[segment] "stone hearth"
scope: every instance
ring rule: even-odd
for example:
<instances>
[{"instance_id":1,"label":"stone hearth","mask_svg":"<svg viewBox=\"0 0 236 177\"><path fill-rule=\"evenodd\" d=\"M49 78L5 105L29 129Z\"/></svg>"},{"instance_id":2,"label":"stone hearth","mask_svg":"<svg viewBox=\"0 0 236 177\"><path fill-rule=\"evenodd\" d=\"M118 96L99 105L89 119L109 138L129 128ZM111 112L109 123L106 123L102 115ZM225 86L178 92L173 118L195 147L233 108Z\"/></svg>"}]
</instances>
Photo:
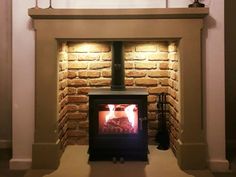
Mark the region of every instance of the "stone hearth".
<instances>
[{"instance_id":1,"label":"stone hearth","mask_svg":"<svg viewBox=\"0 0 236 177\"><path fill-rule=\"evenodd\" d=\"M176 142L176 156L180 167L184 169L201 169L206 167L206 150L204 122L202 117L201 52L201 30L203 26L203 19L208 13L208 8L194 9L182 9L105 9L82 10L78 9L29 9L29 15L34 19L34 27L36 31L36 73L35 140L33 146L33 168L56 168L59 162L61 150L58 127L58 121L60 120L59 111L61 109L58 98L59 90L62 85L58 73L58 64L64 60L57 59L58 51L66 41L101 41L106 42L120 40L129 42L142 41L164 41L170 43L174 40L178 45L179 67L178 112L179 133ZM144 81L136 80L135 83L144 83L154 85L155 80ZM127 73L126 77L133 74L139 73ZM168 74L168 77L175 77ZM165 67L164 64L158 66Z\"/></svg>"}]
</instances>

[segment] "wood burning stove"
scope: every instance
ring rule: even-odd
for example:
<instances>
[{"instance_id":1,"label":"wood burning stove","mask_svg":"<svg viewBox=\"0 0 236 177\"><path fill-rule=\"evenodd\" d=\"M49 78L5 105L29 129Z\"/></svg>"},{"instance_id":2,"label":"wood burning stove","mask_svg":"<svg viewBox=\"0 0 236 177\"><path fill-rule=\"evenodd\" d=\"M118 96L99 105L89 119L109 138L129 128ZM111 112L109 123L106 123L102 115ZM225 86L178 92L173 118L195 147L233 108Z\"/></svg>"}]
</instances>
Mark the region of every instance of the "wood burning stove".
<instances>
[{"instance_id":1,"label":"wood burning stove","mask_svg":"<svg viewBox=\"0 0 236 177\"><path fill-rule=\"evenodd\" d=\"M89 150L90 160L108 160L114 157L119 158L123 158L126 160L147 160L147 155L148 149L147 145L148 141L147 134L147 93L145 89L128 89L124 91L112 91L109 89L93 89L89 94Z\"/></svg>"},{"instance_id":2,"label":"wood burning stove","mask_svg":"<svg viewBox=\"0 0 236 177\"><path fill-rule=\"evenodd\" d=\"M113 42L112 53L112 76L111 89L93 89L88 93L89 97L89 153L90 157L89 160L108 160L114 158L121 158L127 160L147 160L147 155L148 149L147 144L148 140L147 133L147 97L148 93L145 89L139 88L126 89L124 83L124 71L123 48L122 42Z\"/></svg>"}]
</instances>

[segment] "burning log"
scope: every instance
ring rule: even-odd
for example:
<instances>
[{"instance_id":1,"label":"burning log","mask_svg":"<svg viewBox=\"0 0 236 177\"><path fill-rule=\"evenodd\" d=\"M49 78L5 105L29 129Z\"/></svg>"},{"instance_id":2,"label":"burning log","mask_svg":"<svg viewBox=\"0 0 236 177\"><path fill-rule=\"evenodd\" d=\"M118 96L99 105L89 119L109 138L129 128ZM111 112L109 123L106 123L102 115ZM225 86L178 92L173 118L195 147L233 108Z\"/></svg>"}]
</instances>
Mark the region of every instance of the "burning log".
<instances>
[{"instance_id":1,"label":"burning log","mask_svg":"<svg viewBox=\"0 0 236 177\"><path fill-rule=\"evenodd\" d=\"M112 118L108 120L108 121L104 123L103 129L103 133L109 133L107 134L112 133L134 133L134 129L129 121L128 117L114 117L116 118Z\"/></svg>"}]
</instances>

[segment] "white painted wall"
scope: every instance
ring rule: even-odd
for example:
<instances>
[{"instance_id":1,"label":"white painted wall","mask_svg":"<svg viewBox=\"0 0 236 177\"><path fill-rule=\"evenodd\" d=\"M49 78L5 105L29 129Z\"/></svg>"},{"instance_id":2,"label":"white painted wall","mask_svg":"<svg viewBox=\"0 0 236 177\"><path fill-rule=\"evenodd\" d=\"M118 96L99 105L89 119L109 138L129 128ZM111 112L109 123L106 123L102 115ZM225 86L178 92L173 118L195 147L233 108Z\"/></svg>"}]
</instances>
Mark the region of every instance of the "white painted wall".
<instances>
[{"instance_id":1,"label":"white painted wall","mask_svg":"<svg viewBox=\"0 0 236 177\"><path fill-rule=\"evenodd\" d=\"M209 164L211 169L215 171L223 171L227 169L229 165L227 160L225 158L225 146L226 142L225 133L225 91L224 56L224 1L220 0L213 0L210 5L210 16L205 20L205 24L208 29L204 33L206 43L205 60L204 65L205 63L205 108L207 135L208 148Z\"/></svg>"},{"instance_id":2,"label":"white painted wall","mask_svg":"<svg viewBox=\"0 0 236 177\"><path fill-rule=\"evenodd\" d=\"M13 0L13 157L10 163L11 167L15 169L20 168L28 168L31 163L31 146L33 141L34 127L34 32L32 29L30 17L27 14L27 10L35 5L34 0L23 1L17 0ZM210 16L204 21L208 29L204 33L203 41L205 41L203 46L207 49L203 52L204 60L203 58L204 71L203 75L204 81L205 108L207 135L209 162L212 169L218 171L228 169L228 163L225 159L225 130L224 79L224 0L205 0L206 5L210 7ZM121 0L99 0L95 1L91 0L53 0L53 7L58 8L145 8L166 7L166 0L131 0L127 1ZM187 7L191 0L168 0L168 7ZM39 6L44 8L48 6L48 0L39 0Z\"/></svg>"},{"instance_id":3,"label":"white painted wall","mask_svg":"<svg viewBox=\"0 0 236 177\"><path fill-rule=\"evenodd\" d=\"M34 130L34 32L31 28L31 22L26 10L34 5L33 1L27 1L13 0L12 3L12 42L12 77L13 81L12 86L13 97L12 102L12 123L13 135L12 139L13 143L13 157L10 162L10 169L23 169L31 167L31 154Z\"/></svg>"}]
</instances>

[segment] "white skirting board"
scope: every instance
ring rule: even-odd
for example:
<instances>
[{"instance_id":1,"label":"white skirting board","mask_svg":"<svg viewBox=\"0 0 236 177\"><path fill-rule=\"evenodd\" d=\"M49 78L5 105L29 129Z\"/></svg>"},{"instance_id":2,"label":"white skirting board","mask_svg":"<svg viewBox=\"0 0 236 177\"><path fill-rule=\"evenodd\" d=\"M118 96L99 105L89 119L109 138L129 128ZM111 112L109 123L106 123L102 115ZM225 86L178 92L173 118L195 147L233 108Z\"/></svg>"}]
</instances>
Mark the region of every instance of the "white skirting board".
<instances>
[{"instance_id":1,"label":"white skirting board","mask_svg":"<svg viewBox=\"0 0 236 177\"><path fill-rule=\"evenodd\" d=\"M229 170L229 161L227 160L210 160L208 161L209 167L209 169L214 172L228 172Z\"/></svg>"},{"instance_id":2,"label":"white skirting board","mask_svg":"<svg viewBox=\"0 0 236 177\"><path fill-rule=\"evenodd\" d=\"M10 169L15 170L26 170L31 168L32 163L32 159L22 159L24 158L18 159L13 159L15 158L11 159L9 163L10 167Z\"/></svg>"},{"instance_id":3,"label":"white skirting board","mask_svg":"<svg viewBox=\"0 0 236 177\"><path fill-rule=\"evenodd\" d=\"M12 148L12 141L10 140L0 140L0 149L3 149Z\"/></svg>"}]
</instances>

